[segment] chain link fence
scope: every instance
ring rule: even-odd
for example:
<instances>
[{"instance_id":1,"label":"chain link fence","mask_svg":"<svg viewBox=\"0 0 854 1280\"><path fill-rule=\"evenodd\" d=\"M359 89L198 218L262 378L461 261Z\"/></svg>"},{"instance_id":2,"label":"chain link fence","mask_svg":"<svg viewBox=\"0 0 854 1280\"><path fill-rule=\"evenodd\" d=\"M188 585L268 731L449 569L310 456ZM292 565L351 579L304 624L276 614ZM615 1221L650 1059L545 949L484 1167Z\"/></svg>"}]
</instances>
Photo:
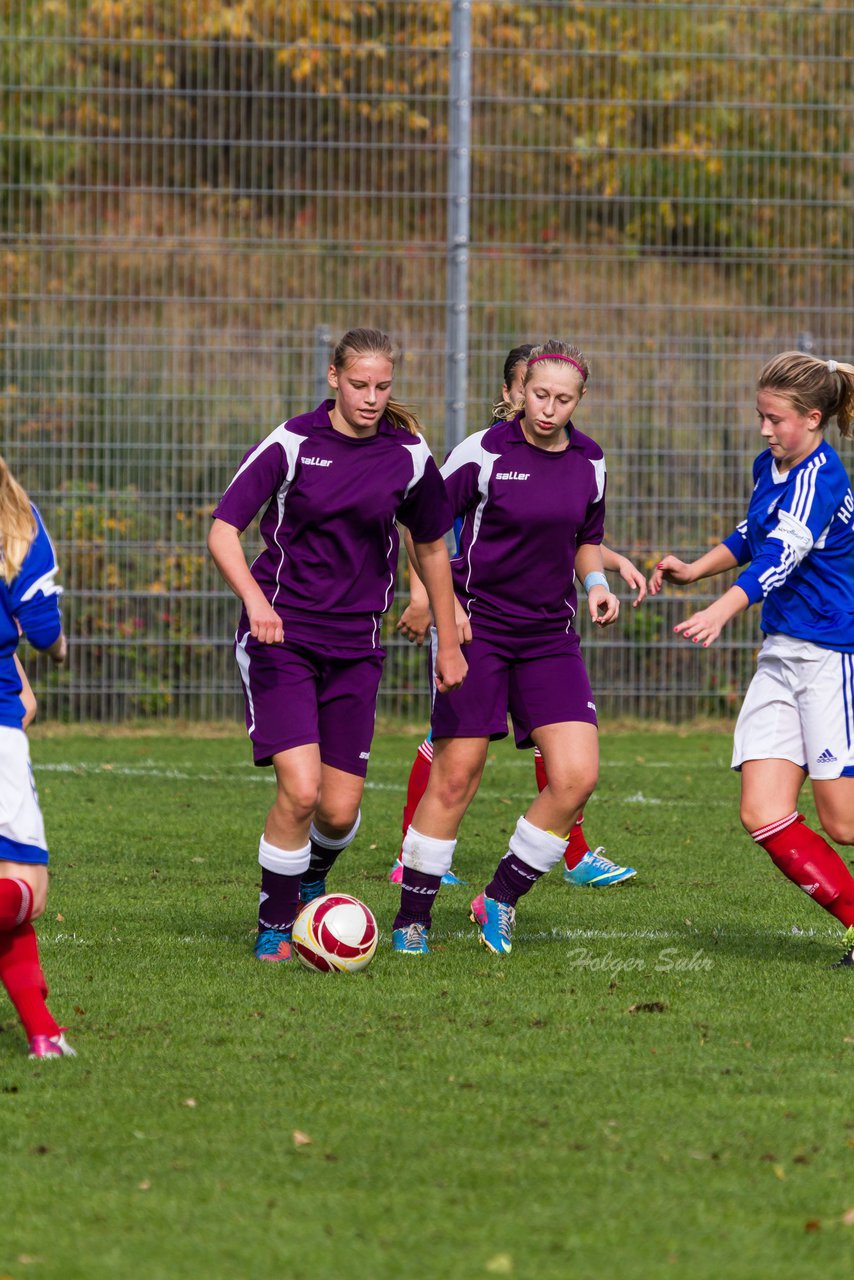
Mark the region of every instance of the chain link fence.
<instances>
[{"instance_id":1,"label":"chain link fence","mask_svg":"<svg viewBox=\"0 0 854 1280\"><path fill-rule=\"evenodd\" d=\"M71 720L235 718L241 709L231 641L238 610L203 547L211 510L245 450L281 421L320 399L330 339L356 323L385 328L402 346L395 392L417 409L436 455L443 453L449 353L448 247L452 132L452 15L471 20L469 118L465 421L470 431L487 424L509 347L558 335L578 342L591 357L593 378L577 424L604 444L609 468L608 541L647 572L665 550L691 558L726 535L744 513L757 441L753 403L756 373L768 356L796 345L848 359L852 348L852 6L831 2L778 5L548 0L460 4L399 0L301 4L183 0L141 6L132 0L0 0L3 139L0 167L3 454L41 508L59 549L73 654L68 671L52 674L25 648L44 712ZM592 676L604 714L681 719L732 714L748 676L758 638L756 611L738 620L713 650L700 654L672 637L672 623L708 595L699 591L649 601L604 635L584 636ZM380 713L426 721L429 701L424 657L392 633L405 593L392 612Z\"/></svg>"}]
</instances>

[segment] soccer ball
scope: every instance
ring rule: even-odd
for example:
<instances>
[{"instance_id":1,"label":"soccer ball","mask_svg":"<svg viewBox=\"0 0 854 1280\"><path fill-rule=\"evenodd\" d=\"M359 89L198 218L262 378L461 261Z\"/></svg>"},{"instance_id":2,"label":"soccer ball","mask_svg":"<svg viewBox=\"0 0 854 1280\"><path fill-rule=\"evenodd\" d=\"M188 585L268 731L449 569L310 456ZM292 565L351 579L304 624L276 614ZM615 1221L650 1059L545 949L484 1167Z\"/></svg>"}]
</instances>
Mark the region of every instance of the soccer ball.
<instances>
[{"instance_id":1,"label":"soccer ball","mask_svg":"<svg viewBox=\"0 0 854 1280\"><path fill-rule=\"evenodd\" d=\"M308 903L297 916L292 933L292 947L297 957L306 968L322 972L355 972L365 968L370 962L376 950L379 935L375 918L366 905L356 898L342 893L330 893L321 896Z\"/></svg>"}]
</instances>

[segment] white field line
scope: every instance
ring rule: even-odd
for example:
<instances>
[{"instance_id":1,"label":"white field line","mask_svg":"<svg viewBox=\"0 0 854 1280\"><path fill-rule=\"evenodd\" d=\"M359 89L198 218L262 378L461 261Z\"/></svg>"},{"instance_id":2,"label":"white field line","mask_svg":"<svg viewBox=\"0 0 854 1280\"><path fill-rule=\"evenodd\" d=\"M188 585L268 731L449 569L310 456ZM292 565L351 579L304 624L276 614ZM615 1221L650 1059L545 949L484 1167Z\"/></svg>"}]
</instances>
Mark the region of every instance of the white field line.
<instances>
[{"instance_id":1,"label":"white field line","mask_svg":"<svg viewBox=\"0 0 854 1280\"><path fill-rule=\"evenodd\" d=\"M547 930L529 931L517 929L515 941L553 941L622 943L667 942L679 942L686 947L707 942L712 930L700 931L695 927L688 931L649 929L628 930L624 929L554 928ZM840 942L839 928L830 927L801 929L795 925L784 928L751 929L751 936L755 938L781 939L796 936L800 938ZM75 932L51 932L39 929L39 944L63 946L95 946L95 940ZM187 945L227 941L234 942L242 941L244 935L204 933L177 936L174 941ZM450 930L435 929L435 940L471 940L474 935L474 928ZM97 946L125 945L124 939L116 935L97 939ZM716 942L725 943L730 931L718 926L714 930ZM742 930L733 932L732 936L742 936ZM248 927L245 936L250 936L252 931Z\"/></svg>"},{"instance_id":2,"label":"white field line","mask_svg":"<svg viewBox=\"0 0 854 1280\"><path fill-rule=\"evenodd\" d=\"M272 770L259 770L251 765L213 773L193 772L191 766L163 768L154 763L129 766L87 762L34 763L35 774L50 773L104 778L115 777L134 777L178 781L221 783L231 781L247 782L269 786L275 781ZM706 807L713 805L731 805L727 798L697 800L660 798L637 792L622 799L622 803L653 806ZM487 786L479 788L479 797L498 797L523 801L531 798L531 792L511 792ZM366 781L364 790L384 792L403 792L405 784L402 776L398 783ZM598 798L595 792L589 803L596 803ZM621 801L609 796L610 803Z\"/></svg>"},{"instance_id":3,"label":"white field line","mask_svg":"<svg viewBox=\"0 0 854 1280\"><path fill-rule=\"evenodd\" d=\"M207 780L212 777L220 781L227 777L242 774L253 776L272 776L272 770L260 770L249 761L222 769L216 775L203 775L195 772L192 763L181 763L166 770L158 761L148 759L131 766L118 766L108 762L94 763L89 761L48 763L44 762L34 762L34 768L50 772L79 772L86 773L109 772L120 772L126 775L139 775L197 777ZM679 769L690 772L700 769L718 769L730 767L723 761L715 762L711 761L700 762L686 769L684 762L675 761L634 762L632 767L640 769ZM388 761L377 761L370 766L372 772L392 771L401 773L401 765ZM502 768L531 768L530 759L526 761L511 759L502 762ZM617 768L624 770L627 766L622 761L600 761L600 769Z\"/></svg>"}]
</instances>

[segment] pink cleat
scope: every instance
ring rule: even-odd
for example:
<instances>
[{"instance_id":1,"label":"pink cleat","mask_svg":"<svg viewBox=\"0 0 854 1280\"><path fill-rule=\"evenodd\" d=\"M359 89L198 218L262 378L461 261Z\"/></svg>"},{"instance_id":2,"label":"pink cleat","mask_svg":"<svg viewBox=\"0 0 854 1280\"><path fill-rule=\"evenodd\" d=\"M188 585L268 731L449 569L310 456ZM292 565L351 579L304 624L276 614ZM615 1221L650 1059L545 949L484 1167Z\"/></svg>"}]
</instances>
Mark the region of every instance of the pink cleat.
<instances>
[{"instance_id":1,"label":"pink cleat","mask_svg":"<svg viewBox=\"0 0 854 1280\"><path fill-rule=\"evenodd\" d=\"M471 921L481 926L485 924L487 920L487 915L484 903L484 893L480 893L471 903L470 916Z\"/></svg>"},{"instance_id":2,"label":"pink cleat","mask_svg":"<svg viewBox=\"0 0 854 1280\"><path fill-rule=\"evenodd\" d=\"M76 1052L65 1039L63 1027L57 1034L51 1036L42 1034L32 1036L29 1041L29 1059L41 1059L59 1057L77 1057Z\"/></svg>"},{"instance_id":3,"label":"pink cleat","mask_svg":"<svg viewBox=\"0 0 854 1280\"><path fill-rule=\"evenodd\" d=\"M402 879L403 865L401 861L397 860L390 871L388 877L389 882L396 884L402 884Z\"/></svg>"}]
</instances>

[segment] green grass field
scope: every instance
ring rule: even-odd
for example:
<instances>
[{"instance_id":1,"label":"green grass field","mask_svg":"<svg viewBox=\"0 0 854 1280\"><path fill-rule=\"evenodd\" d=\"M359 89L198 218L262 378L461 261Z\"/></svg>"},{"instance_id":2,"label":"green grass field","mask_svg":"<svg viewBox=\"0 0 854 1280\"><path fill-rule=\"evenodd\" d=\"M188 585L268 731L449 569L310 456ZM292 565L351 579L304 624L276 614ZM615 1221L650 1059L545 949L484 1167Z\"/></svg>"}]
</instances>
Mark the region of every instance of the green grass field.
<instances>
[{"instance_id":1,"label":"green grass field","mask_svg":"<svg viewBox=\"0 0 854 1280\"><path fill-rule=\"evenodd\" d=\"M428 958L394 956L388 940L398 893L385 878L397 844L403 790L417 737L378 733L359 838L335 872L334 884L365 899L384 933L376 959L363 975L326 976L252 961L257 882L257 841L271 795L269 771L253 770L241 736L193 736L33 735L33 757L52 850L52 895L39 928L53 1011L69 1028L79 1059L33 1064L8 1000L0 1024L0 1101L4 1142L0 1279L219 1278L448 1277L670 1277L782 1280L849 1273L854 1260L854 1144L854 973L830 971L842 930L784 880L741 831L726 733L605 733L600 788L587 809L587 833L640 871L634 883L609 891L569 889L555 872L520 905L513 956L492 958L476 945L466 889L442 890ZM534 788L531 757L497 746L458 845L457 869L479 891Z\"/></svg>"}]
</instances>

